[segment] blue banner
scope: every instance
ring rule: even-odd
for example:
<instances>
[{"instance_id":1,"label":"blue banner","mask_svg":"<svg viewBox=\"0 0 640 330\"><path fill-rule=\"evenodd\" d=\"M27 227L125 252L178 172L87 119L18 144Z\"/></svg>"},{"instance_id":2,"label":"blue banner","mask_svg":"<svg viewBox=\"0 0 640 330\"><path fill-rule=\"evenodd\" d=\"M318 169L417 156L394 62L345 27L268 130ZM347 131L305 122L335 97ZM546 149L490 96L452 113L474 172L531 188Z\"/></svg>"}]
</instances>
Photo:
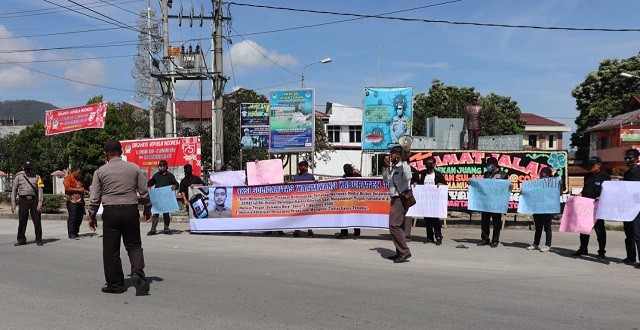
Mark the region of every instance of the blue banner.
<instances>
[{"instance_id":1,"label":"blue banner","mask_svg":"<svg viewBox=\"0 0 640 330\"><path fill-rule=\"evenodd\" d=\"M153 214L158 214L174 212L178 211L179 207L177 203L175 191L171 189L171 186L166 186L164 187L149 189L149 196L151 200L152 205L151 212Z\"/></svg>"},{"instance_id":2,"label":"blue banner","mask_svg":"<svg viewBox=\"0 0 640 330\"><path fill-rule=\"evenodd\" d=\"M536 180L526 181L522 183L522 190L520 194L517 212L524 214L556 214L560 213L560 177L553 177L551 178L545 178Z\"/></svg>"},{"instance_id":3,"label":"blue banner","mask_svg":"<svg viewBox=\"0 0 640 330\"><path fill-rule=\"evenodd\" d=\"M240 110L240 131L241 147L244 149L267 149L269 145L270 130L269 125L270 113L269 108L269 104L265 103L242 103Z\"/></svg>"},{"instance_id":4,"label":"blue banner","mask_svg":"<svg viewBox=\"0 0 640 330\"><path fill-rule=\"evenodd\" d=\"M270 109L270 132L269 151L277 153L298 152L313 152L314 130L315 117L314 108L314 89L297 89L293 90L270 91L269 103Z\"/></svg>"},{"instance_id":5,"label":"blue banner","mask_svg":"<svg viewBox=\"0 0 640 330\"><path fill-rule=\"evenodd\" d=\"M510 189L511 181L507 180L470 178L469 181L468 210L473 211L478 211L496 213L507 213L508 210L509 200L511 194Z\"/></svg>"},{"instance_id":6,"label":"blue banner","mask_svg":"<svg viewBox=\"0 0 640 330\"><path fill-rule=\"evenodd\" d=\"M371 151L375 152L386 151L391 147L398 144L398 140L401 136L408 135L412 135L412 107L413 87L365 87L364 105L363 114L363 132L362 147L363 151Z\"/></svg>"}]
</instances>

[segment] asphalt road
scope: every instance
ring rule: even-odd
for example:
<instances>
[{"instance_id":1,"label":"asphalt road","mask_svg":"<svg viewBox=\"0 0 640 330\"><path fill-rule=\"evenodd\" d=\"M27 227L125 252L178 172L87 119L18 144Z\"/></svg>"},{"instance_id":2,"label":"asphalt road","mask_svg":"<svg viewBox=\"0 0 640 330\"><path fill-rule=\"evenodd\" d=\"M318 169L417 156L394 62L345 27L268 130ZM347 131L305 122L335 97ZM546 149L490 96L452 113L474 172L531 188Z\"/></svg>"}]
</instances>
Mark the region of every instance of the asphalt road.
<instances>
[{"instance_id":1,"label":"asphalt road","mask_svg":"<svg viewBox=\"0 0 640 330\"><path fill-rule=\"evenodd\" d=\"M368 329L400 328L405 329L638 329L640 319L637 308L640 270L618 262L625 257L622 232L608 232L608 260L604 262L593 257L576 258L569 255L578 245L578 234L554 232L554 249L549 253L525 250L533 238L533 232L522 229L504 230L499 248L477 247L479 228L445 229L444 245L422 244L424 227L415 228L411 262L397 265L383 257L395 253L387 232L366 230L360 240L335 240L332 231L318 231L315 238L254 234L188 234L188 223L174 224L175 235L143 236L147 277L152 280L150 295L138 296L129 277L127 292L117 295L100 293L104 281L101 257L101 230L92 236L83 222L80 241L67 239L65 221L43 221L44 243L42 247L35 246L32 223L27 228L28 245L14 248L17 220L0 219L0 294L0 329ZM125 275L129 270L129 262L122 250ZM597 248L594 234L589 251L595 254ZM142 224L145 234L150 224ZM469 249L455 248L462 243Z\"/></svg>"}]
</instances>

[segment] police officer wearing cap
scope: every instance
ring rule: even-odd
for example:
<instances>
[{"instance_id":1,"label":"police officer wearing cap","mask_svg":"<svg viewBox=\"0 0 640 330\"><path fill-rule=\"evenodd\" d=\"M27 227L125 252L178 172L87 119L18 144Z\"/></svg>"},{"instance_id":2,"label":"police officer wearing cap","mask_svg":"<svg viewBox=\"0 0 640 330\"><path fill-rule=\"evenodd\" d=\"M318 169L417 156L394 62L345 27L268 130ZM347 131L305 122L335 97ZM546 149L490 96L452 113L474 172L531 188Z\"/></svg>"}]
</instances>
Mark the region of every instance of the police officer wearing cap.
<instances>
[{"instance_id":1,"label":"police officer wearing cap","mask_svg":"<svg viewBox=\"0 0 640 330\"><path fill-rule=\"evenodd\" d=\"M42 238L41 216L43 201L43 186L41 178L35 173L32 161L26 161L23 165L23 171L18 172L13 181L11 197L11 212L15 213L17 205L18 207L19 223L17 237L17 242L14 246L26 245L27 241L25 235L29 213L34 224L36 243L39 247L43 245Z\"/></svg>"},{"instance_id":2,"label":"police officer wearing cap","mask_svg":"<svg viewBox=\"0 0 640 330\"><path fill-rule=\"evenodd\" d=\"M602 165L602 161L600 157L592 156L589 160L588 164L590 172L584 177L584 186L581 193L578 196L594 199L599 199L602 189L602 182L611 180L610 175L606 173L605 169ZM598 259L605 259L606 233L604 221L603 219L598 219L594 226L599 246L598 255ZM577 256L586 255L588 252L588 247L590 235L580 234L580 248L571 255Z\"/></svg>"},{"instance_id":3,"label":"police officer wearing cap","mask_svg":"<svg viewBox=\"0 0 640 330\"><path fill-rule=\"evenodd\" d=\"M140 217L138 203L145 205L145 218L150 217L150 201L146 183L146 175L142 174L137 164L124 161L121 157L123 148L118 140L107 140L104 145L104 152L108 162L95 171L91 187L89 213L89 228L95 232L97 228L97 212L101 203L105 207L102 215L103 229L103 265L107 286L102 288L102 292L116 294L125 292L124 275L120 255L120 241L122 240L129 257L131 268L131 276L137 286L139 292L146 293L149 289L149 283L145 277L144 269L145 265L140 233Z\"/></svg>"}]
</instances>

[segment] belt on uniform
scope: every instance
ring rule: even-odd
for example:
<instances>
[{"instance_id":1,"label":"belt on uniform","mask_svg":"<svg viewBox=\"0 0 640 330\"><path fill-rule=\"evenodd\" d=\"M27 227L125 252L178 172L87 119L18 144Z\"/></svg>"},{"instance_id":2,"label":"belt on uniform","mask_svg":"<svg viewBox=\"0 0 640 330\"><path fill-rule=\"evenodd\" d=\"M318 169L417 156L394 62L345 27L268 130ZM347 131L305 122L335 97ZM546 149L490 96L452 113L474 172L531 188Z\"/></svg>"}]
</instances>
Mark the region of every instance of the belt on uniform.
<instances>
[{"instance_id":1,"label":"belt on uniform","mask_svg":"<svg viewBox=\"0 0 640 330\"><path fill-rule=\"evenodd\" d=\"M20 195L19 197L27 200L31 200L35 199L35 195Z\"/></svg>"},{"instance_id":2,"label":"belt on uniform","mask_svg":"<svg viewBox=\"0 0 640 330\"><path fill-rule=\"evenodd\" d=\"M113 205L103 205L104 208L123 208L136 207L139 205L137 204L115 204Z\"/></svg>"}]
</instances>

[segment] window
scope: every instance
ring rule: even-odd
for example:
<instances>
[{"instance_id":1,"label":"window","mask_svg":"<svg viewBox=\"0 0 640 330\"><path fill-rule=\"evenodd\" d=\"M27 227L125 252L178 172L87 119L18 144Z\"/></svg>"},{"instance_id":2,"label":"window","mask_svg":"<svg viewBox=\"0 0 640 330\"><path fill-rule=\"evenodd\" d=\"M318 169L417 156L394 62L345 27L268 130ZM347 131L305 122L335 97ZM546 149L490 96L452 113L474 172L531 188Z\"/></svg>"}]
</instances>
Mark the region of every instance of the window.
<instances>
[{"instance_id":1,"label":"window","mask_svg":"<svg viewBox=\"0 0 640 330\"><path fill-rule=\"evenodd\" d=\"M549 134L548 141L548 147L549 149L553 149L554 148L555 136L556 135L552 134L550 136Z\"/></svg>"},{"instance_id":2,"label":"window","mask_svg":"<svg viewBox=\"0 0 640 330\"><path fill-rule=\"evenodd\" d=\"M327 134L329 142L337 143L340 142L340 126L332 125L327 125Z\"/></svg>"},{"instance_id":3,"label":"window","mask_svg":"<svg viewBox=\"0 0 640 330\"><path fill-rule=\"evenodd\" d=\"M352 143L360 143L362 140L362 131L361 126L349 126L349 142Z\"/></svg>"},{"instance_id":4,"label":"window","mask_svg":"<svg viewBox=\"0 0 640 330\"><path fill-rule=\"evenodd\" d=\"M529 145L533 147L537 147L537 135L529 135Z\"/></svg>"},{"instance_id":5,"label":"window","mask_svg":"<svg viewBox=\"0 0 640 330\"><path fill-rule=\"evenodd\" d=\"M607 137L602 137L600 141L600 149L607 149L611 148L611 139L608 135Z\"/></svg>"}]
</instances>

